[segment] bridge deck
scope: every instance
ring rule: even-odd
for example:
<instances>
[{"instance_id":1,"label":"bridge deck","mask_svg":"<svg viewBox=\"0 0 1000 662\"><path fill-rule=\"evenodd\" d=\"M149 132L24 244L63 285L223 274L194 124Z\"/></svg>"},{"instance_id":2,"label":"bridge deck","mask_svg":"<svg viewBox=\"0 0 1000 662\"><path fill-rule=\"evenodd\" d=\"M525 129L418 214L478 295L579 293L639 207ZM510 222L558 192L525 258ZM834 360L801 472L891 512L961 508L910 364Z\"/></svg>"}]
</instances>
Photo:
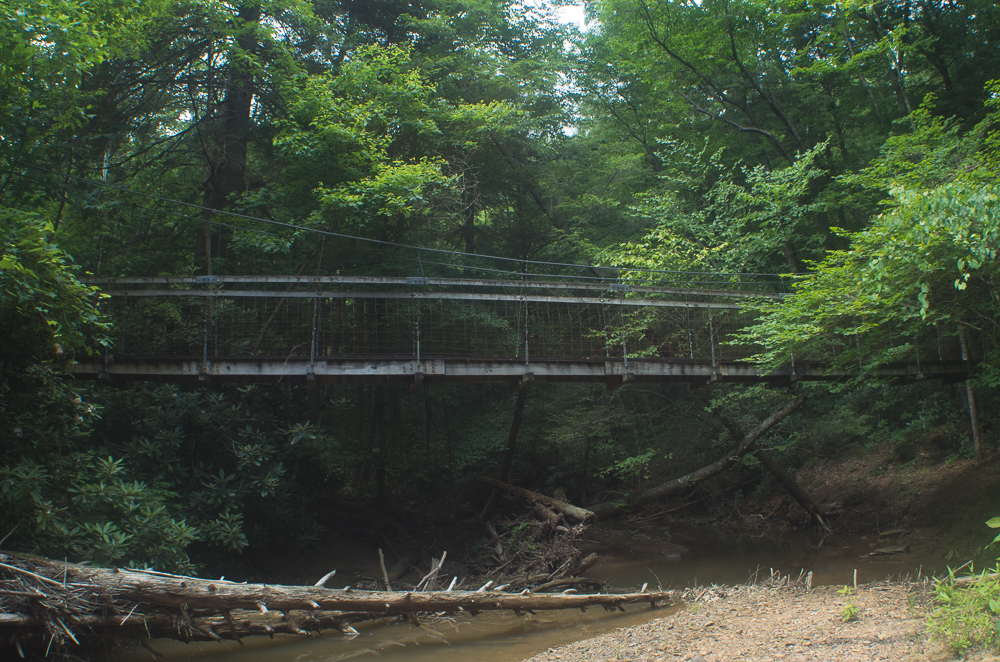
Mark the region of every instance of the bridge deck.
<instances>
[{"instance_id":1,"label":"bridge deck","mask_svg":"<svg viewBox=\"0 0 1000 662\"><path fill-rule=\"evenodd\" d=\"M831 370L825 362L805 362L764 374L753 363L733 361L716 362L682 359L631 359L627 362L602 359L573 359L531 360L441 357L435 358L357 357L310 359L306 358L238 357L204 359L197 357L117 357L112 361L96 358L78 360L70 369L79 378L122 380L230 382L235 383L289 383L311 381L343 383L506 382L517 384L529 382L599 382L613 386L628 382L682 382L686 383L733 382L755 382L785 384L795 381L839 380L848 376L844 372ZM879 370L880 377L908 383L924 379L963 380L969 375L969 364L962 361L937 361L932 362L888 364Z\"/></svg>"}]
</instances>

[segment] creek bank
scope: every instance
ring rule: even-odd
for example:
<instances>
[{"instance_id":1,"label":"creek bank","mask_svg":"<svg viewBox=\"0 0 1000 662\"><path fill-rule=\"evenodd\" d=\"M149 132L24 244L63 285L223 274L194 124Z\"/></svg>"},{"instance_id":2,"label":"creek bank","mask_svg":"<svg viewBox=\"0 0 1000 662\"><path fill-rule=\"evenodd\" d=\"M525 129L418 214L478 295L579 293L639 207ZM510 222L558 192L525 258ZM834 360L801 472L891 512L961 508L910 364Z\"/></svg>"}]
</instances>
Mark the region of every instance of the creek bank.
<instances>
[{"instance_id":1,"label":"creek bank","mask_svg":"<svg viewBox=\"0 0 1000 662\"><path fill-rule=\"evenodd\" d=\"M530 662L601 662L605 660L644 662L712 662L737 659L751 662L785 660L835 660L839 661L904 660L942 662L955 659L943 644L930 641L924 630L925 619L934 599L930 584L926 581L864 584L851 595L840 595L841 584L806 590L804 586L754 585L688 590L688 605L671 615L554 649L530 658ZM982 461L894 462L892 447L887 445L874 452L837 461L818 461L799 471L795 477L829 508L836 530L858 535L823 537L813 552L801 554L798 567L815 567L809 555L841 546L845 572L852 567L888 575L917 577L915 559L933 559L934 563L920 564L925 572L956 566L980 553L993 534L983 523L1000 511L1000 458L995 454ZM738 504L723 515L681 517L673 508L665 508L666 516L636 515L621 534L589 532L588 538L599 538L607 556L609 543L622 556L643 557L643 569L656 554L682 560L698 554L684 533L693 529L750 539L804 534L805 514L788 496L777 491ZM976 661L999 660L995 653L968 653L963 659ZM849 603L858 609L856 621L844 622L841 616ZM610 571L621 576L621 566Z\"/></svg>"},{"instance_id":2,"label":"creek bank","mask_svg":"<svg viewBox=\"0 0 1000 662\"><path fill-rule=\"evenodd\" d=\"M756 585L691 589L686 592L687 608L648 622L553 649L530 658L530 662L719 662L735 660L750 662L773 662L777 660L835 660L839 662L861 662L906 660L936 662L954 659L942 644L930 641L922 629L934 590L932 583L880 583L860 586L850 595L844 595L833 586L808 589L804 582L788 584L779 579ZM856 608L856 620L845 622L843 616L849 604ZM996 660L995 656L979 652L966 660Z\"/></svg>"}]
</instances>

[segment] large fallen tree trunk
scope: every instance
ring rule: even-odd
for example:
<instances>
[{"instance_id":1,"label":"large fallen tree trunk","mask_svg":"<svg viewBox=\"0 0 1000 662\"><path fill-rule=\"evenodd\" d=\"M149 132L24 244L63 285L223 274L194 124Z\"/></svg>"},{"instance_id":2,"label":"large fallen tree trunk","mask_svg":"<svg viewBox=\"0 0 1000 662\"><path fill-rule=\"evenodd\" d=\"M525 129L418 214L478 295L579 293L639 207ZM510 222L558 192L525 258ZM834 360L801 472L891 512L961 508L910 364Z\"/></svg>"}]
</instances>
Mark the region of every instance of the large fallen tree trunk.
<instances>
[{"instance_id":1,"label":"large fallen tree trunk","mask_svg":"<svg viewBox=\"0 0 1000 662\"><path fill-rule=\"evenodd\" d=\"M343 612L310 611L270 612L263 614L258 611L232 610L223 615L203 615L179 612L173 613L158 611L148 613L104 616L98 615L76 615L65 619L65 630L60 626L52 633L50 619L44 616L0 613L0 655L3 650L3 639L17 638L23 646L43 637L46 642L61 630L63 644L68 643L70 633L77 645L92 637L106 635L110 637L127 632L137 632L144 638L171 638L187 642L231 639L240 640L245 637L265 635L271 637L277 634L311 636L313 632L335 629L347 634L358 634L351 624L380 617L367 614L347 614Z\"/></svg>"},{"instance_id":2,"label":"large fallen tree trunk","mask_svg":"<svg viewBox=\"0 0 1000 662\"><path fill-rule=\"evenodd\" d=\"M827 513L815 501L798 483L790 473L780 466L766 450L755 446L752 451L763 467L773 475L793 498L808 514L812 520L826 531L832 531L826 520ZM719 414L718 418L734 438L739 438L739 429L736 423L723 414Z\"/></svg>"},{"instance_id":3,"label":"large fallen tree trunk","mask_svg":"<svg viewBox=\"0 0 1000 662\"><path fill-rule=\"evenodd\" d=\"M585 522L594 517L594 513L589 510L579 507L564 501L543 495L524 488L512 485L489 477L481 476L480 480L494 486L505 490L522 497L533 503L541 504L563 514L567 517L580 522Z\"/></svg>"},{"instance_id":4,"label":"large fallen tree trunk","mask_svg":"<svg viewBox=\"0 0 1000 662\"><path fill-rule=\"evenodd\" d=\"M237 638L250 634L272 634L279 632L302 634L331 627L351 632L350 622L402 614L418 625L417 612L466 612L473 614L489 610L511 610L516 612L601 606L611 610L629 603L648 603L653 606L671 599L670 592L577 595L521 592L516 594L482 591L380 592L300 586L253 584L195 578L141 570L97 568L33 557L0 553L0 641L19 647L21 642L56 641L57 646L80 641L81 636L106 634L130 627L142 636L167 636L187 640Z\"/></svg>"},{"instance_id":5,"label":"large fallen tree trunk","mask_svg":"<svg viewBox=\"0 0 1000 662\"><path fill-rule=\"evenodd\" d=\"M721 473L735 464L745 455L754 450L757 440L775 425L796 410L806 399L802 394L774 413L743 437L734 452L712 463L693 472L666 482L640 493L625 503L613 502L606 502L594 505L590 509L597 518L605 518L613 515L626 508L630 508L662 498L688 488L701 481Z\"/></svg>"},{"instance_id":6,"label":"large fallen tree trunk","mask_svg":"<svg viewBox=\"0 0 1000 662\"><path fill-rule=\"evenodd\" d=\"M764 449L758 448L753 451L761 463L783 486L797 503L806 511L812 520L826 531L830 533L831 529L825 518L828 514L815 501L798 483L791 474L781 467Z\"/></svg>"}]
</instances>

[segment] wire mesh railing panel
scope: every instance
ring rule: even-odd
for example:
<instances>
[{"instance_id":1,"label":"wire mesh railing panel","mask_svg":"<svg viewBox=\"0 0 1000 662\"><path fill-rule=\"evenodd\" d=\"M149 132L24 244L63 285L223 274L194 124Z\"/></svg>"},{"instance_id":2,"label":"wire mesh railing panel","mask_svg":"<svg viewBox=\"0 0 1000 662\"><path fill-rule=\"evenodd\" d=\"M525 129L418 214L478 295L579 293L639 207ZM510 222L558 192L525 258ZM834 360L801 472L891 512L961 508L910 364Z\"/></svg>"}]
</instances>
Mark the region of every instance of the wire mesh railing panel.
<instances>
[{"instance_id":1,"label":"wire mesh railing panel","mask_svg":"<svg viewBox=\"0 0 1000 662\"><path fill-rule=\"evenodd\" d=\"M206 319L204 302L195 298L177 297L169 299L115 297L101 304L113 321L110 351L120 354L155 356L190 355L200 355L204 352Z\"/></svg>"},{"instance_id":2,"label":"wire mesh railing panel","mask_svg":"<svg viewBox=\"0 0 1000 662\"><path fill-rule=\"evenodd\" d=\"M760 347L730 345L731 335L751 320L735 307L736 295L730 292L582 282L501 281L386 277L225 277L115 279L110 285L120 287L105 304L114 322L114 351L120 354L155 356L176 355L215 357L323 358L371 356L524 359L582 359L741 360L760 352Z\"/></svg>"},{"instance_id":3,"label":"wire mesh railing panel","mask_svg":"<svg viewBox=\"0 0 1000 662\"><path fill-rule=\"evenodd\" d=\"M742 310L728 309L719 311L713 317L713 329L718 350L719 361L746 361L763 352L764 348L761 344L740 342L737 338L738 333L752 324L755 316Z\"/></svg>"},{"instance_id":4,"label":"wire mesh railing panel","mask_svg":"<svg viewBox=\"0 0 1000 662\"><path fill-rule=\"evenodd\" d=\"M549 302L533 304L529 302L525 307L524 318L527 322L527 352L531 358L569 359L574 358L596 359L620 356L622 352L614 352L609 345L609 325L611 317L601 304L590 304Z\"/></svg>"},{"instance_id":5,"label":"wire mesh railing panel","mask_svg":"<svg viewBox=\"0 0 1000 662\"><path fill-rule=\"evenodd\" d=\"M116 297L106 305L113 323L113 350L119 354L148 355L307 357L366 356L448 356L563 359L684 358L734 360L754 354L723 344L727 335L745 322L732 312L680 307L652 309L614 304L549 301L539 303L514 300L418 300L365 297L330 297L224 296Z\"/></svg>"},{"instance_id":6,"label":"wire mesh railing panel","mask_svg":"<svg viewBox=\"0 0 1000 662\"><path fill-rule=\"evenodd\" d=\"M311 351L314 310L313 300L306 298L289 298L253 297L260 301L260 306L252 311L254 315L248 315L239 326L230 330L230 337L239 338L241 330L256 338L250 348L253 355L276 357L309 357Z\"/></svg>"},{"instance_id":7,"label":"wire mesh railing panel","mask_svg":"<svg viewBox=\"0 0 1000 662\"><path fill-rule=\"evenodd\" d=\"M519 303L515 301L441 301L429 307L431 313L426 320L422 317L421 329L427 329L426 344L422 340L421 349L428 355L453 356L464 356L482 358L517 358L523 355L523 340L525 321Z\"/></svg>"}]
</instances>

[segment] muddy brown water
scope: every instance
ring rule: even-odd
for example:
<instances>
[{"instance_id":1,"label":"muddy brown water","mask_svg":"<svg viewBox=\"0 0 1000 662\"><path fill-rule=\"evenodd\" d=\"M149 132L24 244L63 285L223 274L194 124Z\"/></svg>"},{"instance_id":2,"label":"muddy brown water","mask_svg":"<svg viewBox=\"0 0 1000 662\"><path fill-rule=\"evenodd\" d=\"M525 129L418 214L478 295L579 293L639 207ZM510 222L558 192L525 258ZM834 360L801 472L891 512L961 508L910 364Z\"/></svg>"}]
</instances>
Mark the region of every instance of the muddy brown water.
<instances>
[{"instance_id":1,"label":"muddy brown water","mask_svg":"<svg viewBox=\"0 0 1000 662\"><path fill-rule=\"evenodd\" d=\"M740 584L778 572L798 577L801 571L813 571L813 585L840 585L860 583L946 571L945 549L938 544L934 530L907 531L902 537L880 538L877 533L866 536L826 536L790 530L779 536L756 537L729 533L709 527L668 530L664 527L639 530L591 528L583 547L600 552L601 558L588 574L615 587L636 589L646 582L650 587L679 588L711 584ZM674 607L655 609L637 605L622 613L609 613L599 608L520 615L503 612L488 612L472 618L465 615L428 621L422 628L398 621L364 626L358 636L351 638L335 633L311 639L287 637L245 639L243 648L237 643L182 644L166 640L152 641L151 648L168 660L197 660L207 662L332 662L351 659L397 660L401 662L516 662L555 647L669 614ZM139 649L116 656L116 662L149 661L150 651ZM886 556L869 556L872 549L891 545L906 546L910 551Z\"/></svg>"}]
</instances>

